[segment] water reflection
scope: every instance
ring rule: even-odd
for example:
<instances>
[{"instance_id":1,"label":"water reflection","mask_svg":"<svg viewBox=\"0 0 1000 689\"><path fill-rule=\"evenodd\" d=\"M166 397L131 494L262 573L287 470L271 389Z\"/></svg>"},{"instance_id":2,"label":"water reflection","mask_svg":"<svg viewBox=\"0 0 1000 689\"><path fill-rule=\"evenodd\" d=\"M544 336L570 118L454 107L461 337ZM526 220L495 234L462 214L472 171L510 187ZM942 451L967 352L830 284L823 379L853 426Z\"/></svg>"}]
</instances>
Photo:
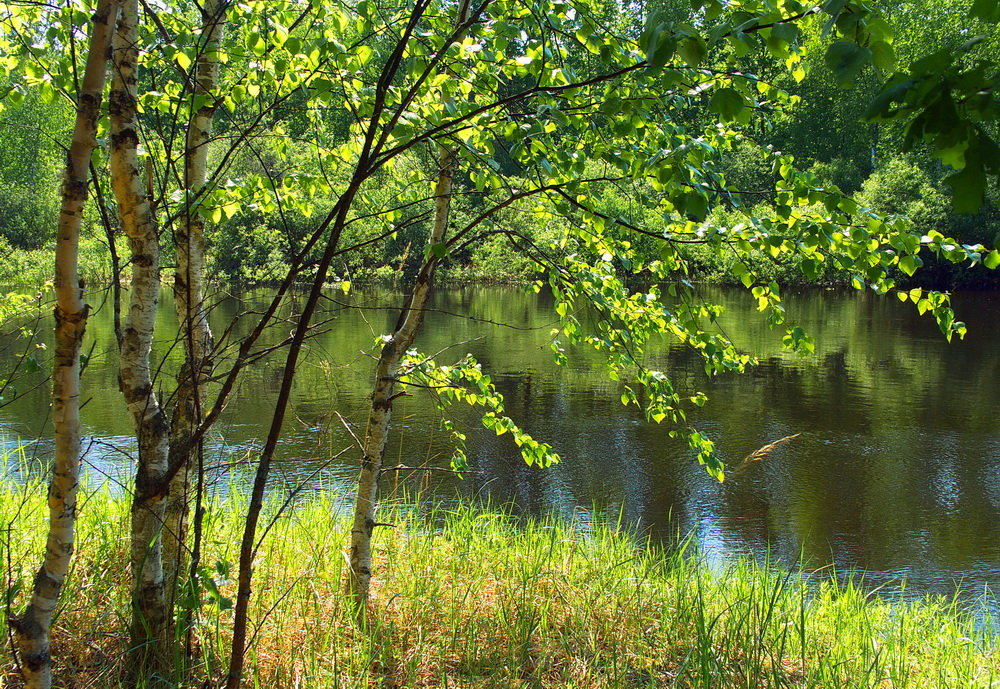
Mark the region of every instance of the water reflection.
<instances>
[{"instance_id":1,"label":"water reflection","mask_svg":"<svg viewBox=\"0 0 1000 689\"><path fill-rule=\"evenodd\" d=\"M746 375L707 379L689 351L666 341L648 363L667 370L685 391L705 390L711 402L691 418L732 462L779 437L802 434L723 486L704 475L685 446L618 403L619 384L606 378L595 355L579 351L568 368L553 367L546 346L552 324L551 298L513 290L464 288L437 293L420 348L431 353L461 342L440 359L472 352L493 376L513 417L528 431L553 444L565 461L545 471L523 465L510 439L479 428L469 412L455 411L468 433L469 457L476 471L462 481L435 478L431 490L443 496L460 494L511 501L524 513L553 509L577 517L596 505L653 534L668 538L678 530L693 532L710 556L766 552L787 562L864 568L871 583L907 576L911 593L950 590L956 580L974 589L1000 586L1000 360L996 348L1000 327L997 294L957 294L955 307L971 329L966 341L946 344L933 322L894 300L831 290L788 295L788 318L810 331L817 343L816 355L804 358L780 349L781 332L762 325L746 293L709 288L706 296L727 307L721 325L740 347L758 356L761 363ZM310 344L311 352L299 369L275 483L289 488L309 475L312 485L341 492L348 502L358 457L351 451L333 462L328 458L354 442L333 412L341 413L357 433L363 431L372 362L364 354L393 318L398 294L361 290L349 300L362 311L330 303L329 322ZM97 312L88 331L95 349L85 379L84 431L92 441L86 457L92 475L118 481L131 471L130 425L118 392L108 313ZM229 463L252 453L266 430L281 372L278 358L253 366L209 441L209 459L220 481L243 480L247 470ZM388 452L389 464L447 463L452 448L428 399L419 394L399 400ZM48 401L44 389L0 411L7 437L41 437L31 451L44 457ZM247 308L259 308L268 294L253 292L219 299L212 325L219 333ZM157 348L164 376L176 368L177 349L162 341ZM166 310L160 317L160 332L172 333L177 324ZM288 320L268 336L276 343L288 332ZM237 320L234 333L250 327Z\"/></svg>"}]
</instances>

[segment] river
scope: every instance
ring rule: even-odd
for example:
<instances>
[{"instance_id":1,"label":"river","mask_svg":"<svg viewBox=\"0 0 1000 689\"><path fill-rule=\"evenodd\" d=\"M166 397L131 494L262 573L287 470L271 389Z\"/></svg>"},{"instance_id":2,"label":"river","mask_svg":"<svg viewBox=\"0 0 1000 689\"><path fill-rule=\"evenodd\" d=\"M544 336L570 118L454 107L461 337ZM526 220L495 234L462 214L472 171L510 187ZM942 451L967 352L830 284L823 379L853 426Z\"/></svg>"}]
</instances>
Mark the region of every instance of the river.
<instances>
[{"instance_id":1,"label":"river","mask_svg":"<svg viewBox=\"0 0 1000 689\"><path fill-rule=\"evenodd\" d=\"M833 563L840 571L863 569L868 583L896 587L905 579L907 594L953 591L957 583L973 594L1000 587L1000 300L1000 293L961 293L953 301L970 332L964 341L945 342L933 321L893 298L844 291L810 290L786 294L788 322L803 326L816 340L816 354L806 357L781 350L781 332L765 326L746 292L706 287L703 295L727 308L720 324L737 345L761 360L748 374L706 378L699 361L683 348L666 341L652 353L650 364L666 369L684 391L705 390L711 400L689 420L712 437L729 463L780 437L802 434L720 486L697 465L684 443L668 438L665 428L645 423L634 407L621 407L619 384L608 380L593 352L572 353L569 367L554 367L547 345L553 321L551 297L514 289L466 287L438 291L418 347L443 361L474 353L505 396L508 413L537 439L551 442L564 461L547 469L525 467L510 439L479 428L469 410L456 411L457 422L467 433L471 473L462 479L426 472L387 486L387 500L406 486L446 500L459 496L491 498L527 515L551 509L586 523L596 509L661 538L693 532L702 551L715 561L744 552L817 569ZM325 317L299 370L274 482L285 488L337 491L348 506L359 454L352 448L333 461L330 457L353 444L337 413L360 435L363 430L375 338L394 320L399 294L383 289L357 289L349 296L330 291ZM118 392L110 308L97 308L88 327L84 420L88 481L122 483L131 469L130 423ZM245 462L265 433L282 371L279 357L252 366L209 440L207 458L217 485L238 485L249 476ZM446 466L452 448L425 393L398 399L387 462ZM40 466L52 443L46 386L0 409L0 424L9 448L19 439L37 439L26 451ZM214 331L244 332L251 317L234 320L241 311L261 308L270 294L261 290L219 296L211 313ZM156 344L166 391L179 349L166 340ZM297 306L292 305L268 340L275 343L288 332ZM165 308L158 325L165 338L176 330L176 322ZM25 469L8 460L7 473L23 475ZM88 298L97 307L108 300L104 292Z\"/></svg>"}]
</instances>

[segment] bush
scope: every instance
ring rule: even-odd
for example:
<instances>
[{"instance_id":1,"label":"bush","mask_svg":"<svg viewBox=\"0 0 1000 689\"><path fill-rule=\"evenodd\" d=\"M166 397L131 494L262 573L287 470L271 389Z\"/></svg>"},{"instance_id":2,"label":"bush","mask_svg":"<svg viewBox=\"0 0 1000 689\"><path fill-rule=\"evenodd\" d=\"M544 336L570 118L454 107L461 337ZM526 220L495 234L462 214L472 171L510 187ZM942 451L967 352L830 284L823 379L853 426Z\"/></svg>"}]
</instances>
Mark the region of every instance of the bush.
<instances>
[{"instance_id":1,"label":"bush","mask_svg":"<svg viewBox=\"0 0 1000 689\"><path fill-rule=\"evenodd\" d=\"M964 243L983 243L992 247L994 236L1000 228L996 210L989 198L983 211L975 215L961 216L952 213L949 194L933 177L912 158L895 156L882 164L864 183L856 199L862 204L881 214L892 214L906 217L912 222L914 231L924 235L933 229ZM996 286L999 280L996 271L988 271L982 265L955 264L940 260L931 255L923 254L924 266L913 281L899 275L900 285L907 285L918 280L921 285L939 288L970 287L983 288Z\"/></svg>"},{"instance_id":2,"label":"bush","mask_svg":"<svg viewBox=\"0 0 1000 689\"><path fill-rule=\"evenodd\" d=\"M933 229L947 234L949 229L950 200L940 186L935 184L927 173L911 159L906 157L894 157L879 166L864 182L856 199L861 205L870 208L878 213L908 217L916 230L924 234Z\"/></svg>"},{"instance_id":3,"label":"bush","mask_svg":"<svg viewBox=\"0 0 1000 689\"><path fill-rule=\"evenodd\" d=\"M213 277L240 284L253 284L273 282L281 279L286 272L300 239L312 229L314 221L296 213L290 213L285 216L286 224L281 223L282 218L275 214L266 215L254 210L245 210L210 230L209 274Z\"/></svg>"},{"instance_id":4,"label":"bush","mask_svg":"<svg viewBox=\"0 0 1000 689\"><path fill-rule=\"evenodd\" d=\"M55 188L40 190L31 185L6 179L4 184L0 186L0 234L9 246L21 249L37 249L53 238L58 218L58 206L55 196Z\"/></svg>"},{"instance_id":5,"label":"bush","mask_svg":"<svg viewBox=\"0 0 1000 689\"><path fill-rule=\"evenodd\" d=\"M723 170L727 188L741 203L750 205L764 198L773 198L777 176L774 171L772 160L762 151L760 146L747 142L741 142L732 149L723 153Z\"/></svg>"},{"instance_id":6,"label":"bush","mask_svg":"<svg viewBox=\"0 0 1000 689\"><path fill-rule=\"evenodd\" d=\"M825 162L820 161L813 164L809 171L814 174L825 183L835 185L847 194L854 194L862 187L863 179L863 172L855 162L845 158L835 158Z\"/></svg>"}]
</instances>

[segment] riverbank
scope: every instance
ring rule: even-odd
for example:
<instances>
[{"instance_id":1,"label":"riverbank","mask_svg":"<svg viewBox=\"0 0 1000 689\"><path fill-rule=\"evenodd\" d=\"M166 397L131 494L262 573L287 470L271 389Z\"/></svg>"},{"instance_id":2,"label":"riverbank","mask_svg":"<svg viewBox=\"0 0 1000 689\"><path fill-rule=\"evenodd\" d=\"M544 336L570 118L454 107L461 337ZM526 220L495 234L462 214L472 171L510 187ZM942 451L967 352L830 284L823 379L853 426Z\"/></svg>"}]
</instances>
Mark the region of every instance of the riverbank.
<instances>
[{"instance_id":1,"label":"riverbank","mask_svg":"<svg viewBox=\"0 0 1000 689\"><path fill-rule=\"evenodd\" d=\"M492 285L521 286L528 284L538 277L537 267L533 262L513 254L504 246L491 245L490 249L443 265L435 277L439 285ZM1000 290L1000 274L981 266L956 265L928 256L924 268L913 278L899 272L895 277L900 289L916 286L944 290L968 289L985 290ZM796 262L777 262L767 254L751 252L739 258L739 262L748 265L761 282L773 281L785 288L818 287L852 287L854 277L850 272L827 267L821 273L811 277L804 275ZM54 246L31 249L12 247L0 237L0 251L5 257L0 269L0 283L39 286L51 281ZM705 285L726 286L742 286L741 280L731 268L738 257L731 251L718 252L706 246L695 244L684 248L682 253L688 264L684 279ZM347 277L356 285L409 285L419 265L409 265L397 256L383 262L338 267L335 274ZM231 288L273 287L283 280L288 265L280 261L266 266L252 265L235 271L212 265L208 275L213 282ZM106 240L89 236L80 243L79 269L89 285L108 285L115 279ZM166 285L172 279L171 271L165 269L161 277ZM648 274L631 277L640 284L649 279ZM127 256L127 245L118 246L118 256ZM126 281L131 277L127 269L119 278ZM334 278L330 285L339 284Z\"/></svg>"},{"instance_id":2,"label":"riverbank","mask_svg":"<svg viewBox=\"0 0 1000 689\"><path fill-rule=\"evenodd\" d=\"M745 559L713 572L693 555L693 548L650 546L611 524L569 524L555 520L519 521L504 513L468 506L447 509L409 503L384 510L379 518L395 526L378 530L376 582L369 634L358 629L342 596L347 521L331 517L342 498L320 494L274 520L258 559L252 617L256 632L249 661L248 686L297 687L760 687L990 687L1000 680L1000 656L995 635L953 601L932 598L919 602L885 601L859 587L812 575L780 574ZM128 505L102 489L82 497L76 562L57 624L53 648L60 686L117 687L124 660L128 597L126 583ZM231 612L226 597L232 594L242 500L236 495L212 505L206 522L204 562L218 584L219 597L206 596L195 636L199 655L193 687L223 674ZM4 515L5 590L19 609L38 558L45 516L44 491L7 486L0 490L0 514Z\"/></svg>"}]
</instances>

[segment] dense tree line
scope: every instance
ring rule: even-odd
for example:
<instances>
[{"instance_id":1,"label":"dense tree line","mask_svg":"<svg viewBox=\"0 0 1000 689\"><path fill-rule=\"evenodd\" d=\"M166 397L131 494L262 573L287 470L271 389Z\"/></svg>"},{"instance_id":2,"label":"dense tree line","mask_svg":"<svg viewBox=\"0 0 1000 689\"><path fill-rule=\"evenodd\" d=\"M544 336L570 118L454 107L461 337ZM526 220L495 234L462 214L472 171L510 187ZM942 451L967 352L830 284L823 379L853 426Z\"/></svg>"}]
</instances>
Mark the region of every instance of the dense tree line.
<instances>
[{"instance_id":1,"label":"dense tree line","mask_svg":"<svg viewBox=\"0 0 1000 689\"><path fill-rule=\"evenodd\" d=\"M905 123L866 119L871 104L894 68L873 63L859 69L852 88L844 88L826 64L823 21L802 24L798 47L784 56L795 68L777 65L765 49L747 51L735 63L787 92L797 101L765 117L730 124L746 143L725 154L719 165L730 190L709 199L708 220L723 225L734 220L733 207L772 204L776 162L760 152L762 147L789 154L826 184L835 185L879 213L907 216L924 234L933 229L966 242L992 244L1000 228L996 183L989 185L984 201L975 212L955 213L946 179L953 172L929 145L914 145L904 153ZM290 264L296 244L325 209L321 198L307 199L309 185L338 171L319 156L319 148L341 144L351 135L346 117L334 107L315 113L304 90L282 101L261 125L269 133L251 150L242 150L227 163L226 177L244 187L250 184L266 187L276 181L300 197L279 212L271 200L244 197L229 204L208 235L210 277L242 284L275 282ZM32 71L29 65L14 69L8 79L0 141L4 154L0 163L0 235L15 253L8 265L8 280L24 274L40 255L31 252L50 245L57 208L56 190L62 156L59 134L71 127L70 113L49 80L27 80L17 69ZM1000 50L995 25L972 26L962 3L912 3L903 8L875 2L872 6L894 35L891 49L900 65L945 49L957 49L979 31L983 42L974 49L986 54ZM396 279L416 272L427 219L414 219L389 238L343 255L336 263L335 274L354 279ZM445 273L454 279L525 281L536 268L530 260L509 260L500 237L457 252ZM86 211L85 272L106 278L115 271L98 246L108 242L98 207ZM935 263L932 281L942 287L993 285L995 279L986 271ZM727 258L691 248L692 277L709 281L729 281ZM509 214L505 221L542 245L561 232L558 222ZM610 183L601 192L601 203L611 212L638 219L643 211L632 202L632 190ZM782 283L814 280L786 264L765 267ZM697 11L683 2L667 8L675 21L695 21ZM704 58L720 69L732 58L733 48L719 48ZM526 172L501 149L495 159L513 176ZM415 149L404 167L408 170L427 168L427 153ZM374 191L364 200L375 207L388 201L395 184L384 184L382 196ZM818 279L846 285L850 276L826 270ZM711 122L700 109L692 109L690 126L703 127ZM630 13L607 13L626 31ZM404 184L405 170L381 172ZM368 229L357 223L350 232L361 239ZM472 191L473 181L460 172L458 182ZM458 208L457 214L474 214L476 203ZM583 66L587 55L568 56ZM645 258L656 257L652 247Z\"/></svg>"}]
</instances>

